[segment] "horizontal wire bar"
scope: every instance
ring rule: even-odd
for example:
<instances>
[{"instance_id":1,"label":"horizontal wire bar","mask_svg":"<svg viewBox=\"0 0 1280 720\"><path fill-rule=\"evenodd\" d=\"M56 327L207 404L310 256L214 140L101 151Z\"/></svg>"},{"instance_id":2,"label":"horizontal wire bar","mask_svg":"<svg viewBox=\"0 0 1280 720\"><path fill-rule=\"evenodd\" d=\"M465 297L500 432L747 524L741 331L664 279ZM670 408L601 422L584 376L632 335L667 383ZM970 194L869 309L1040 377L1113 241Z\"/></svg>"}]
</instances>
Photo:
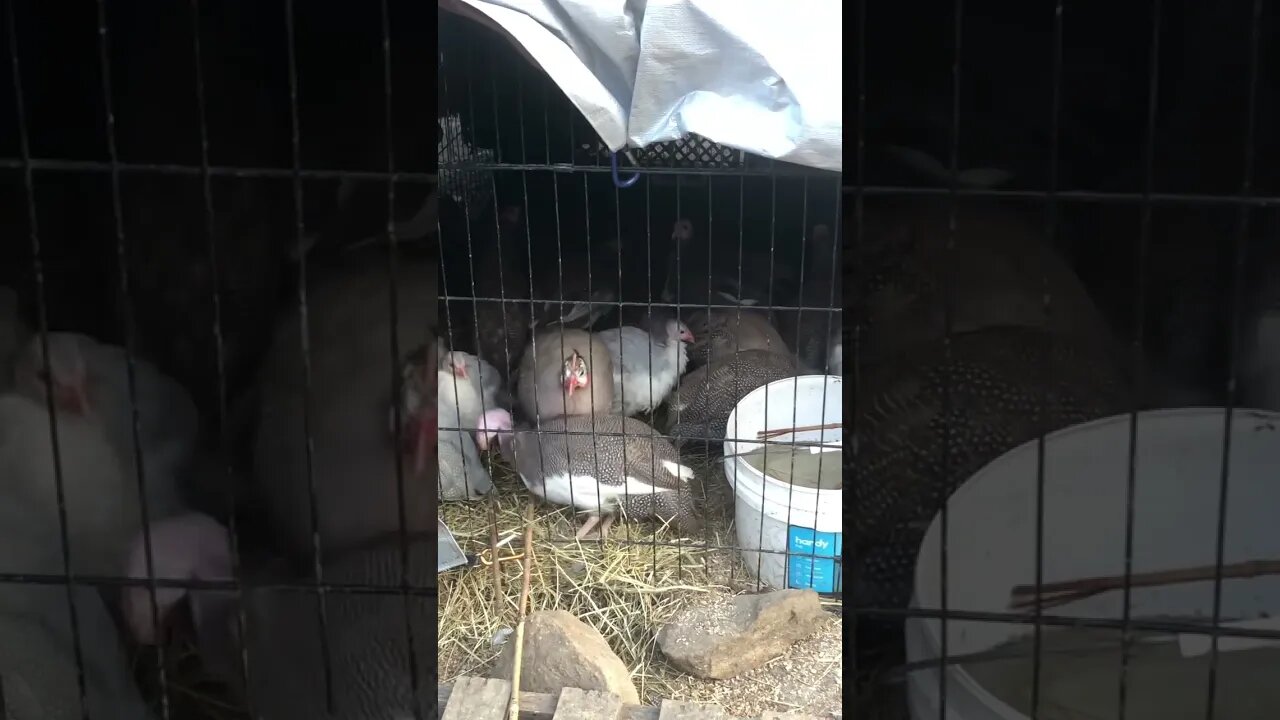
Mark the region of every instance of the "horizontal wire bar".
<instances>
[{"instance_id":1,"label":"horizontal wire bar","mask_svg":"<svg viewBox=\"0 0 1280 720\"><path fill-rule=\"evenodd\" d=\"M979 188L935 188L873 185L860 187L842 186L843 193L856 193L867 196L919 196L943 198L955 197L1046 201L1052 197L1055 202L1069 201L1113 204L1210 206L1263 208L1280 206L1280 196L1189 194L1169 193L1115 192L1080 190L1069 191L999 190Z\"/></svg>"},{"instance_id":2,"label":"horizontal wire bar","mask_svg":"<svg viewBox=\"0 0 1280 720\"><path fill-rule=\"evenodd\" d=\"M915 608L885 608L857 606L856 611L860 615L890 619L940 619L1010 624L1045 625L1059 627L1120 630L1126 627L1131 629L1150 632L1207 634L1212 632L1222 637L1231 637L1280 640L1280 631L1219 624L1215 629L1211 624L1186 621L1152 620L1131 619L1127 624L1121 618L1081 617L1054 615L1039 615L1038 619L1034 613L968 611L951 609Z\"/></svg>"},{"instance_id":3,"label":"horizontal wire bar","mask_svg":"<svg viewBox=\"0 0 1280 720\"><path fill-rule=\"evenodd\" d=\"M192 590L237 592L243 589L297 591L314 593L318 591L352 594L378 594L399 595L405 590L416 596L436 597L436 587L410 584L406 587L400 584L380 585L324 582L318 585L313 581L303 580L292 582L267 582L202 580L189 578L177 579L84 575L76 574L74 578L76 586L119 587L151 588L153 581L156 588L172 588ZM67 575L41 573L25 574L21 573L0 573L0 584L55 585L66 585Z\"/></svg>"},{"instance_id":4,"label":"horizontal wire bar","mask_svg":"<svg viewBox=\"0 0 1280 720\"><path fill-rule=\"evenodd\" d=\"M727 177L755 177L828 178L835 182L841 174L792 164L777 163L771 169L737 167L719 168L698 167L628 166L625 172L653 175L669 175ZM522 163L500 162L458 162L440 164L440 171L469 172L526 171L554 172L570 174L587 173L612 173L611 165L584 165L572 163Z\"/></svg>"},{"instance_id":5,"label":"horizontal wire bar","mask_svg":"<svg viewBox=\"0 0 1280 720\"><path fill-rule=\"evenodd\" d=\"M437 173L369 171L322 169L302 169L296 172L289 168L209 166L207 172L213 176L229 177L290 179L296 176L314 180L341 179L436 184L438 177ZM113 165L108 162L67 160L43 158L30 160L31 170L55 172L111 173ZM197 165L121 162L114 166L120 173L131 174L185 175L200 176L207 170ZM0 169L22 169L25 163L20 159L0 158Z\"/></svg>"},{"instance_id":6,"label":"horizontal wire bar","mask_svg":"<svg viewBox=\"0 0 1280 720\"><path fill-rule=\"evenodd\" d=\"M601 307L680 308L698 310L711 309L740 310L747 312L757 310L777 310L838 313L844 310L840 307L803 306L781 305L760 305L714 304L691 302L686 303L626 301L597 301L550 298L546 299L526 299L505 297L480 297L449 295L441 295L436 299L444 301L472 301L509 304L534 304L538 303L551 304L578 305L585 304L590 307L603 306Z\"/></svg>"},{"instance_id":7,"label":"horizontal wire bar","mask_svg":"<svg viewBox=\"0 0 1280 720\"><path fill-rule=\"evenodd\" d=\"M1058 201L1207 206L1267 208L1280 206L1280 196L1250 196L1162 193L1143 194L1139 192L1060 191L1053 194ZM1049 197L1048 191L1016 190L997 190L977 188L928 188L897 186L844 186L842 191L870 196L917 196L948 197L952 193L960 197L999 199L1043 200ZM433 184L438 182L438 173L315 169L301 169L295 175L304 179L317 180L341 179ZM110 173L113 166L107 162L34 158L29 162L32 171ZM587 172L610 172L609 167L567 165L509 164L494 163L463 168L441 168L456 170ZM204 170L198 165L121 162L115 167L123 174L200 175ZM285 168L210 166L208 171L211 176L251 178L294 178L295 171ZM635 168L640 172L657 175L754 176L767 177L780 175L769 171L727 170L696 168ZM22 170L25 161L13 158L0 158L0 169ZM808 173L794 173L794 177L808 177Z\"/></svg>"},{"instance_id":8,"label":"horizontal wire bar","mask_svg":"<svg viewBox=\"0 0 1280 720\"><path fill-rule=\"evenodd\" d=\"M657 438L672 439L676 437L651 433L636 433L601 431L580 431L541 429L531 427L520 429L491 429L486 431L493 434L508 435L519 433L534 433L542 435L569 435L599 437L641 438L646 439ZM681 440L694 440L712 442L735 442L774 445L797 446L795 442L782 440L750 438L737 438L681 435L677 437ZM456 426L438 426L439 431L455 431L473 432L478 429L474 427L469 428ZM822 446L835 448L840 446L832 444ZM817 445L804 445L801 447L820 447Z\"/></svg>"}]
</instances>

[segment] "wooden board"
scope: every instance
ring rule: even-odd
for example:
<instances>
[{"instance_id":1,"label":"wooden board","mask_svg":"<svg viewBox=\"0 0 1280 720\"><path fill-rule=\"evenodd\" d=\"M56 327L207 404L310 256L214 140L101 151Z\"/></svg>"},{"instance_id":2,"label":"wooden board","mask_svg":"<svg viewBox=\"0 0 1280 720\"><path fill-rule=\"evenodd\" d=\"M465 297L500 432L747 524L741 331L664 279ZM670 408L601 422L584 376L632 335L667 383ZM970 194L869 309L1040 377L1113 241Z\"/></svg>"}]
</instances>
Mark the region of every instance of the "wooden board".
<instances>
[{"instance_id":1,"label":"wooden board","mask_svg":"<svg viewBox=\"0 0 1280 720\"><path fill-rule=\"evenodd\" d=\"M600 691L591 691L574 688L564 688L561 692L556 708L553 720L616 720L623 709L622 699L613 694Z\"/></svg>"},{"instance_id":2,"label":"wooden board","mask_svg":"<svg viewBox=\"0 0 1280 720\"><path fill-rule=\"evenodd\" d=\"M511 683L507 680L464 677L458 679L440 720L506 720L507 710L511 692Z\"/></svg>"},{"instance_id":3,"label":"wooden board","mask_svg":"<svg viewBox=\"0 0 1280 720\"><path fill-rule=\"evenodd\" d=\"M661 704L659 711L658 720L735 720L721 708L713 705L688 701L679 701L664 699Z\"/></svg>"}]
</instances>

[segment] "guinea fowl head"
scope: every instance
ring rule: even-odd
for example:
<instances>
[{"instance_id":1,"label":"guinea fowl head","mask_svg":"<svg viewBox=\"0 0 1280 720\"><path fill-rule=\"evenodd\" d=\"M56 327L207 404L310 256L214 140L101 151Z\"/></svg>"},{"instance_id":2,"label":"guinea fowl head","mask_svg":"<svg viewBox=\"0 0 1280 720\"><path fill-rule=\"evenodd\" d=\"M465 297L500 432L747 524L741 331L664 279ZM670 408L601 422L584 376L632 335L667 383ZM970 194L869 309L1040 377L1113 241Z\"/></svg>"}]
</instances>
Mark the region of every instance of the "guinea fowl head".
<instances>
[{"instance_id":1,"label":"guinea fowl head","mask_svg":"<svg viewBox=\"0 0 1280 720\"><path fill-rule=\"evenodd\" d=\"M510 433L513 429L513 421L509 412L501 408L495 408L485 412L478 421L476 437L477 446L482 450L488 450L491 443L496 437L501 445L504 438L512 437Z\"/></svg>"},{"instance_id":2,"label":"guinea fowl head","mask_svg":"<svg viewBox=\"0 0 1280 720\"><path fill-rule=\"evenodd\" d=\"M575 350L565 361L562 379L566 392L570 397L577 388L586 388L590 383L590 373L585 358Z\"/></svg>"},{"instance_id":3,"label":"guinea fowl head","mask_svg":"<svg viewBox=\"0 0 1280 720\"><path fill-rule=\"evenodd\" d=\"M31 340L15 372L15 379L17 386L31 396L43 400L50 394L58 409L71 414L83 416L88 414L91 408L88 397L88 375L86 365L76 337L60 334L52 334L47 337L48 347L48 367L46 368L43 342L38 336Z\"/></svg>"}]
</instances>

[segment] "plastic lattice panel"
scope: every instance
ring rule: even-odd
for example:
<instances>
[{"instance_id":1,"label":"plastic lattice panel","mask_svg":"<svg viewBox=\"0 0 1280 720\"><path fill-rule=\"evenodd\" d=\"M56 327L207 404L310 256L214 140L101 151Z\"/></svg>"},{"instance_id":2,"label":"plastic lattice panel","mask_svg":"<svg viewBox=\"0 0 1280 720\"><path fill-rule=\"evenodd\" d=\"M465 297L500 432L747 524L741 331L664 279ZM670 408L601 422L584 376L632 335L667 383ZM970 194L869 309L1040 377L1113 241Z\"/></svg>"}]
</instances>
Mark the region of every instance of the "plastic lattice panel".
<instances>
[{"instance_id":1,"label":"plastic lattice panel","mask_svg":"<svg viewBox=\"0 0 1280 720\"><path fill-rule=\"evenodd\" d=\"M472 147L464 135L459 115L450 115L439 119L440 133L438 143L438 156L440 165L439 180L439 191L470 210L468 214L474 216L490 202L492 190L491 172L486 170L464 169L468 163L493 163L495 154L492 150Z\"/></svg>"},{"instance_id":2,"label":"plastic lattice panel","mask_svg":"<svg viewBox=\"0 0 1280 720\"><path fill-rule=\"evenodd\" d=\"M643 148L628 148L624 151L629 159L622 162L623 166L633 164L639 167L718 169L738 169L744 167L744 153L697 135L689 135L677 140L652 144ZM602 142L584 145L580 148L594 163L609 164L610 151Z\"/></svg>"}]
</instances>

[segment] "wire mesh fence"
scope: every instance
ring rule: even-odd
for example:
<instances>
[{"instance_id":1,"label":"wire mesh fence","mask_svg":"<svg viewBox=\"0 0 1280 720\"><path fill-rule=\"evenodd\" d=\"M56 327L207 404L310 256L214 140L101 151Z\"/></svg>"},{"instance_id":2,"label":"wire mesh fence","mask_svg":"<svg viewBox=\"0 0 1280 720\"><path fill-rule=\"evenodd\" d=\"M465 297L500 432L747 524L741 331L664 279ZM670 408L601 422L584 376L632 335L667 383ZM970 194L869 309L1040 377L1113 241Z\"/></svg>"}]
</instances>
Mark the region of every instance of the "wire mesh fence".
<instances>
[{"instance_id":1,"label":"wire mesh fence","mask_svg":"<svg viewBox=\"0 0 1280 720\"><path fill-rule=\"evenodd\" d=\"M940 48L946 117L927 133L945 157L926 168L906 154L911 186L882 182L880 125L869 119L894 87L927 88L889 72L875 26L883 10L858 3L853 33L855 164L850 183L692 138L611 156L551 81L495 35L441 14L436 107L404 120L392 49L413 44L406 9L382 4L366 23L368 133L382 139L358 161L315 164L307 135L318 101L302 57L332 52L333 26L288 3L272 22L277 63L262 79L276 94L271 151L218 154L213 118L227 84L226 18L193 2L164 20L186 31L196 154L177 159L134 151L149 133L129 129L129 54L115 55L116 10L98 2L84 59L103 100L100 151L48 152L39 89L49 81L24 34L42 23L14 2L4 15L14 122L0 166L16 191L0 211L13 229L1 280L17 287L0 364L0 459L11 482L0 522L10 554L0 572L0 717L346 717L352 706L431 716L433 684L483 669L505 653L521 556L538 564L531 606L588 616L634 673L644 700L696 692L662 661L657 629L687 606L768 587L816 589L853 631L851 712L867 717L1248 717L1276 715L1264 674L1274 660L1277 536L1269 526L1274 461L1276 318L1270 11L1259 1L1234 4L1217 43L1196 39L1196 11L1155 4L1125 28L1142 31L1130 95L1139 120L1124 141L1084 140L1072 114L1072 6L1043 15L1036 54L1040 149L1024 158L1032 174L997 188L965 180L981 130L964 113L983 96L983 15L963 6L921 32ZM1072 167L1096 144L1135 151L1127 186L1072 181ZM471 558L439 579L429 566L432 515L442 519ZM1202 126L1162 107L1195 108L1216 83L1237 119ZM1217 149L1179 166L1159 140L1208 135ZM184 235L186 274L155 281L165 237ZM82 196L106 221L82 227L62 204ZM842 394L844 338L853 338L852 393ZM533 546L516 543L528 505L536 506ZM197 477L209 487L175 499L166 486ZM154 648L135 679L126 653ZM197 647L202 676L190 678L185 643ZM1201 44L1201 55L1170 63L1170 52ZM172 203L191 226L155 218ZM1210 72L1216 54L1234 57L1230 72ZM175 351L185 324L201 339ZM69 322L77 289L88 309ZM438 210L418 212L427 187Z\"/></svg>"}]
</instances>

